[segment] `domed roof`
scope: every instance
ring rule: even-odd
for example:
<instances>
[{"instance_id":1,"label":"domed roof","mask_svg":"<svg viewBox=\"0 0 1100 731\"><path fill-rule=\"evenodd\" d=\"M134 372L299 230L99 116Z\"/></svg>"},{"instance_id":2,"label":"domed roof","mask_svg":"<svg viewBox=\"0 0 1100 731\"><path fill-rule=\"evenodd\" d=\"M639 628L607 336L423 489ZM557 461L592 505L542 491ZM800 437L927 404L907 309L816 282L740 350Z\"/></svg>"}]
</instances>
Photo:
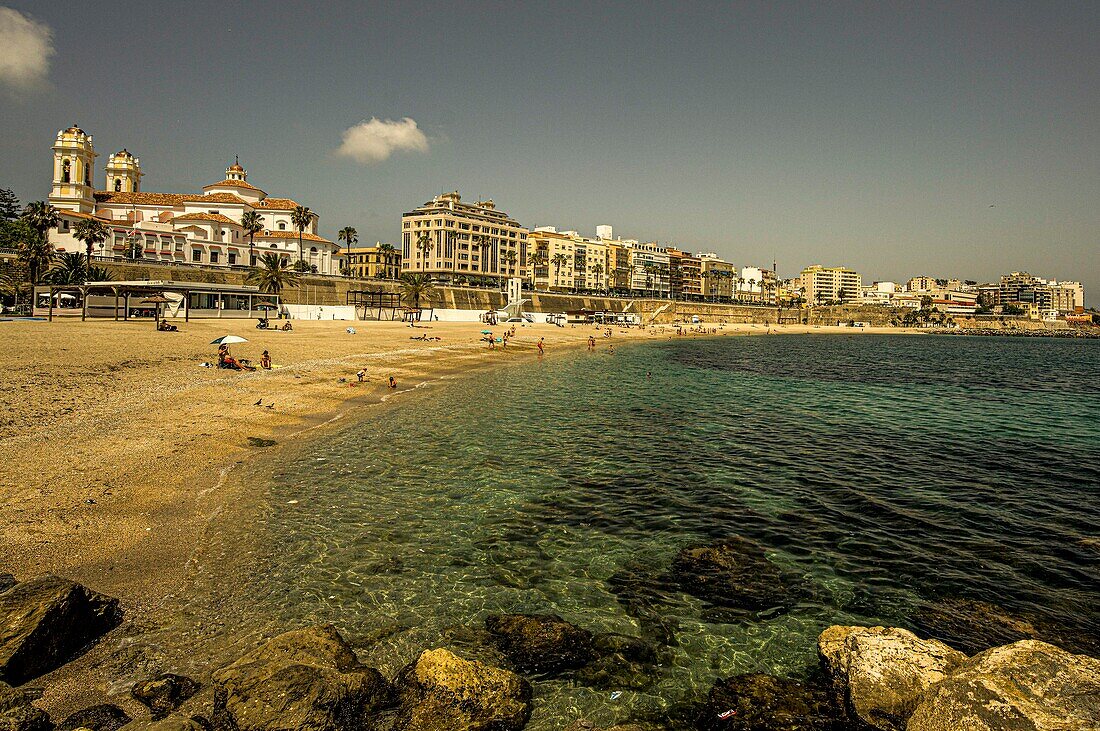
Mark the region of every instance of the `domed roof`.
<instances>
[{"instance_id":1,"label":"domed roof","mask_svg":"<svg viewBox=\"0 0 1100 731\"><path fill-rule=\"evenodd\" d=\"M68 133L78 134L82 135L86 133L74 123L71 127L64 131Z\"/></svg>"},{"instance_id":2,"label":"domed roof","mask_svg":"<svg viewBox=\"0 0 1100 731\"><path fill-rule=\"evenodd\" d=\"M134 156L125 148L113 154L112 157L120 157L131 158Z\"/></svg>"},{"instance_id":3,"label":"domed roof","mask_svg":"<svg viewBox=\"0 0 1100 731\"><path fill-rule=\"evenodd\" d=\"M229 167L229 170L235 172L243 172L245 171L243 167L238 164L240 163L235 163Z\"/></svg>"}]
</instances>

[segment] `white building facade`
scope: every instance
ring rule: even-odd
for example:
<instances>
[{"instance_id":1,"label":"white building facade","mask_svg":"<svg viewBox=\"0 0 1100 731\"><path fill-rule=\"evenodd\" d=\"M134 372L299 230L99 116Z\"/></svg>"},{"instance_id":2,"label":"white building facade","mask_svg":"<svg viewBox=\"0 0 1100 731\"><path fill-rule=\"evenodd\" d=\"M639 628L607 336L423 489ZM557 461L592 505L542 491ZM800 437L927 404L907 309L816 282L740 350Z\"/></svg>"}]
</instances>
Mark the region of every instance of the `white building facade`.
<instances>
[{"instance_id":1,"label":"white building facade","mask_svg":"<svg viewBox=\"0 0 1100 731\"><path fill-rule=\"evenodd\" d=\"M58 133L53 149L54 161L50 203L59 211L61 222L50 238L56 250L66 252L86 252L85 244L73 237L73 228L81 219L94 218L103 222L111 232L107 241L93 247L93 257L224 267L253 266L262 254L273 253L290 262L302 261L320 274L339 274L339 246L317 234L319 216L311 211L311 223L299 234L290 217L300 204L289 198L269 197L266 192L247 182L247 172L236 162L227 168L224 180L204 186L201 194L155 193L141 191L142 172L139 159L125 149L111 155L106 166L106 189L95 190L93 168L96 155L91 136L75 125ZM240 221L249 210L259 214L263 227L251 243Z\"/></svg>"}]
</instances>

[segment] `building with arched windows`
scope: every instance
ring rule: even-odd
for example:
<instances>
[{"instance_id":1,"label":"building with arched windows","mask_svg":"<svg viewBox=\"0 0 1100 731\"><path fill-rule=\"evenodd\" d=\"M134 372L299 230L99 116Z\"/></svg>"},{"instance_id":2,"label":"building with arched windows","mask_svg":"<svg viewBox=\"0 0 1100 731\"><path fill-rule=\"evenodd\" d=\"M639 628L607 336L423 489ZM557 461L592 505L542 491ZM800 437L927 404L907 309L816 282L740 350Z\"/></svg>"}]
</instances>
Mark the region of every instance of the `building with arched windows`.
<instances>
[{"instance_id":1,"label":"building with arched windows","mask_svg":"<svg viewBox=\"0 0 1100 731\"><path fill-rule=\"evenodd\" d=\"M292 263L300 259L321 274L339 274L339 246L318 234L318 214L310 211L310 223L301 231L301 249L292 216L299 203L291 198L273 197L247 181L247 171L236 161L226 169L224 179L204 186L200 194L143 192L140 160L125 148L107 158L105 189L96 189L94 178L95 153L91 136L75 125L59 132L53 147L53 178L49 202L59 211L61 222L50 238L57 251L85 252L85 244L72 236L74 225L83 218L98 218L109 227L109 240L92 248L95 257L223 267L245 267L253 265L264 253L272 253ZM261 229L250 236L241 221L248 211L259 215Z\"/></svg>"}]
</instances>

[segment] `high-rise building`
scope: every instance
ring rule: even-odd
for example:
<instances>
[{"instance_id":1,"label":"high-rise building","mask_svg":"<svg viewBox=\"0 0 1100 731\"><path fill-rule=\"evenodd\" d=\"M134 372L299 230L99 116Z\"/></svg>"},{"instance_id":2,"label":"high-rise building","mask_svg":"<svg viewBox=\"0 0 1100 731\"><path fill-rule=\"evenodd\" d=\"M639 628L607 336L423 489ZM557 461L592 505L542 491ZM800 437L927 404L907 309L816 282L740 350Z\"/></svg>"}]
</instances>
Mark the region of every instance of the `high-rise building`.
<instances>
[{"instance_id":1,"label":"high-rise building","mask_svg":"<svg viewBox=\"0 0 1100 731\"><path fill-rule=\"evenodd\" d=\"M523 276L528 264L528 229L496 207L492 200L463 203L458 191L437 195L426 203L402 215L402 271L424 273L446 281L452 281L457 277L511 278Z\"/></svg>"},{"instance_id":2,"label":"high-rise building","mask_svg":"<svg viewBox=\"0 0 1100 731\"><path fill-rule=\"evenodd\" d=\"M800 287L805 290L803 297L807 303L816 305L859 301L862 292L861 276L853 270L843 267L826 267L819 265L813 265L803 269L800 278Z\"/></svg>"}]
</instances>

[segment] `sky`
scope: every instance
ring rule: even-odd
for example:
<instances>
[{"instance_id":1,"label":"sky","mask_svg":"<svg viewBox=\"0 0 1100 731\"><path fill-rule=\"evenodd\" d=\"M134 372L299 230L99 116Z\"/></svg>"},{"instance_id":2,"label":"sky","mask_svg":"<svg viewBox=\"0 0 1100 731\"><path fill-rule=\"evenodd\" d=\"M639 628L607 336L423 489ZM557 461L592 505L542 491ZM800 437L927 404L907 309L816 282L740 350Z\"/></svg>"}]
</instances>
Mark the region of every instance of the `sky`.
<instances>
[{"instance_id":1,"label":"sky","mask_svg":"<svg viewBox=\"0 0 1100 731\"><path fill-rule=\"evenodd\" d=\"M362 242L397 241L402 214L443 191L458 189L465 199L489 198L526 226L551 225L592 235L597 224L613 224L616 235L717 253L739 266L776 263L784 278L813 263L853 267L869 282L924 275L988 281L1012 270L1083 282L1090 305L1100 300L1100 4L1092 1L606 3L252 2L196 0L186 3L0 0L0 187L11 187L24 202L48 195L52 139L74 121L95 137L100 187L107 154L125 147L140 157L147 192L198 192L239 155L251 182L274 196L293 198L319 212L324 236L354 225Z\"/></svg>"}]
</instances>

